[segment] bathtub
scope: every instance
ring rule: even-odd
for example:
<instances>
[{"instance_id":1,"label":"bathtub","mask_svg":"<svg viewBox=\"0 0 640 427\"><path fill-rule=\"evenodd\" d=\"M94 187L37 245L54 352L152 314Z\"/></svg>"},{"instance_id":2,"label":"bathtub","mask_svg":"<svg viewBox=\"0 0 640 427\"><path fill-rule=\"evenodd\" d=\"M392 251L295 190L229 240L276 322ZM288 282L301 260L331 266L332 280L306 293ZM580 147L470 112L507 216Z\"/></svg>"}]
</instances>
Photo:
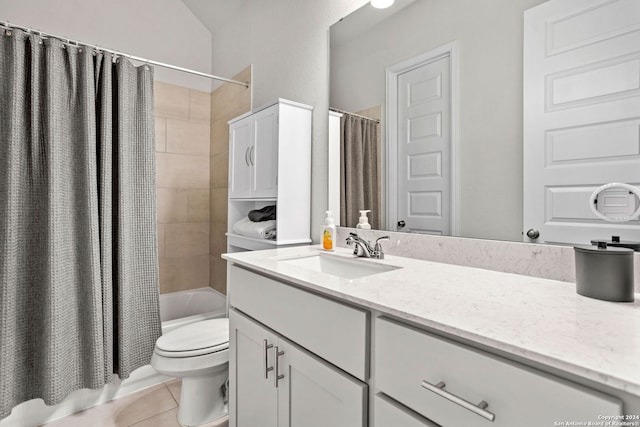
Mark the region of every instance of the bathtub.
<instances>
[{"instance_id":1,"label":"bathtub","mask_svg":"<svg viewBox=\"0 0 640 427\"><path fill-rule=\"evenodd\" d=\"M162 332L164 334L181 326L198 321L215 318L226 317L227 311L226 296L208 287L165 294L160 295L160 313L162 324Z\"/></svg>"},{"instance_id":2,"label":"bathtub","mask_svg":"<svg viewBox=\"0 0 640 427\"><path fill-rule=\"evenodd\" d=\"M171 379L158 373L148 364L132 372L129 378L122 380L117 379L98 390L81 389L73 392L60 404L53 406L46 406L41 399L36 399L25 402L13 408L11 415L0 421L0 427L14 427L37 426L107 402L141 390ZM206 287L197 289L160 295L160 312L163 334L182 326L201 320L215 318L226 317L227 313L226 296L210 288Z\"/></svg>"}]
</instances>

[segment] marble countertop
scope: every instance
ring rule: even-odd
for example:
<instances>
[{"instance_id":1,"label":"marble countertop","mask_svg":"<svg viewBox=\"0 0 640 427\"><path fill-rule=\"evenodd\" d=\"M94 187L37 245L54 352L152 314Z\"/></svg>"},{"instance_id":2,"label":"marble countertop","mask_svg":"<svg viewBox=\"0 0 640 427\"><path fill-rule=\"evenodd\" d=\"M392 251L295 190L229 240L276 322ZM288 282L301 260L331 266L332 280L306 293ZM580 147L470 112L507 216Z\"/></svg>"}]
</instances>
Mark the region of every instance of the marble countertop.
<instances>
[{"instance_id":1,"label":"marble countertop","mask_svg":"<svg viewBox=\"0 0 640 427\"><path fill-rule=\"evenodd\" d=\"M262 251L235 253L223 255L228 261L287 280L305 288L422 325L455 337L459 337L604 384L640 397L640 293L634 303L612 303L580 296L575 291L575 284L571 283L387 255L385 260L358 259L357 262L386 264L402 268L351 280L280 262L286 259L315 255L323 251L317 246L302 246ZM352 258L350 249L338 248L331 256Z\"/></svg>"}]
</instances>

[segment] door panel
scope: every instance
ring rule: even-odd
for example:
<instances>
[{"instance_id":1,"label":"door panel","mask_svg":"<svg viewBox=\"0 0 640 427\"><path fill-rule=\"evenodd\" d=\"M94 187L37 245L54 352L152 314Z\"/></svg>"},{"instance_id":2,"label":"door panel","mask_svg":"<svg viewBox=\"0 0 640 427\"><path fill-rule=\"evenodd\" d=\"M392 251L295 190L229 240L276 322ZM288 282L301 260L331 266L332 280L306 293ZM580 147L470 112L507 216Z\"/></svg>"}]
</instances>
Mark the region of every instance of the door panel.
<instances>
[{"instance_id":1,"label":"door panel","mask_svg":"<svg viewBox=\"0 0 640 427\"><path fill-rule=\"evenodd\" d=\"M433 234L450 234L451 192L450 188L451 160L450 135L450 57L446 56L402 74L398 77L398 220L406 223L405 231Z\"/></svg>"},{"instance_id":2,"label":"door panel","mask_svg":"<svg viewBox=\"0 0 640 427\"><path fill-rule=\"evenodd\" d=\"M251 134L252 122L249 118L233 124L230 128L230 156L229 179L229 198L243 198L250 197L251 191L250 192L251 173L249 159L249 149L251 145Z\"/></svg>"},{"instance_id":3,"label":"door panel","mask_svg":"<svg viewBox=\"0 0 640 427\"><path fill-rule=\"evenodd\" d=\"M278 112L277 108L269 108L255 114L255 129L254 144L249 157L250 162L254 170L252 181L252 187L253 197L277 197L277 164L278 142Z\"/></svg>"},{"instance_id":4,"label":"door panel","mask_svg":"<svg viewBox=\"0 0 640 427\"><path fill-rule=\"evenodd\" d=\"M280 358L280 373L284 375L279 384L279 427L363 427L367 425L367 385L361 382L300 349L296 346L281 338L279 342L279 349L285 353Z\"/></svg>"},{"instance_id":5,"label":"door panel","mask_svg":"<svg viewBox=\"0 0 640 427\"><path fill-rule=\"evenodd\" d=\"M640 240L640 222L607 223L599 219L591 212L589 199L593 190L608 182L624 182L634 185L640 184L640 47L640 2L633 0L552 0L525 12L524 47L524 189L524 241L588 244L592 239L608 239L613 235L620 235L623 240ZM539 229L540 237L533 241L526 236L527 229Z\"/></svg>"},{"instance_id":6,"label":"door panel","mask_svg":"<svg viewBox=\"0 0 640 427\"><path fill-rule=\"evenodd\" d=\"M277 390L274 386L273 370L269 371L265 379L265 358L264 339L269 344L274 346L266 351L267 362L266 366L273 367L273 349L277 344L277 337L266 329L240 315L233 308L230 312L230 389L229 410L231 427L276 427L278 414Z\"/></svg>"}]
</instances>

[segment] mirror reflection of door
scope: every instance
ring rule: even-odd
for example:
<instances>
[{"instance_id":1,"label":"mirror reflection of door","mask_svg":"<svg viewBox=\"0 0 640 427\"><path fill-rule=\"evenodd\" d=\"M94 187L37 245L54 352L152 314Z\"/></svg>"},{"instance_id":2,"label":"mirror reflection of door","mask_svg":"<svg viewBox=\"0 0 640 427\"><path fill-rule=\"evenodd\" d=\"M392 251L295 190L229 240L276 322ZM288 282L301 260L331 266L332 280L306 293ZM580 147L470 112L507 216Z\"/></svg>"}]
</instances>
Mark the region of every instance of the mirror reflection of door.
<instances>
[{"instance_id":1,"label":"mirror reflection of door","mask_svg":"<svg viewBox=\"0 0 640 427\"><path fill-rule=\"evenodd\" d=\"M397 76L397 109L398 123L396 140L398 177L397 197L392 199L397 201L397 223L398 231L442 235L450 235L450 81L450 56L445 56L403 72Z\"/></svg>"},{"instance_id":2,"label":"mirror reflection of door","mask_svg":"<svg viewBox=\"0 0 640 427\"><path fill-rule=\"evenodd\" d=\"M640 3L636 0L597 1L573 0L552 0L525 12L524 47L524 241L529 241L527 229L539 230L538 242L589 243L592 239L606 240L615 234L626 240L640 240L640 221L614 224L604 222L591 211L590 196L595 189L608 182L625 182L637 186L640 181L640 55L638 48L640 37ZM608 210L633 209L628 195L623 193L603 197L602 204L609 204Z\"/></svg>"}]
</instances>

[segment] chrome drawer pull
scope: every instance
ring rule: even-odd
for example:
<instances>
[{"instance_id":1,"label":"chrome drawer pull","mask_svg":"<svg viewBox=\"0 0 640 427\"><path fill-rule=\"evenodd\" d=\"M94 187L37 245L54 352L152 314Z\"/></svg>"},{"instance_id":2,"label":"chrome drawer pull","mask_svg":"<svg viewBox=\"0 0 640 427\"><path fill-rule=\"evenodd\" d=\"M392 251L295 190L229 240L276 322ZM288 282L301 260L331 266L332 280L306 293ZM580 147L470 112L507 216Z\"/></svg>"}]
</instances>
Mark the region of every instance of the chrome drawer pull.
<instances>
[{"instance_id":1,"label":"chrome drawer pull","mask_svg":"<svg viewBox=\"0 0 640 427\"><path fill-rule=\"evenodd\" d=\"M495 415L485 409L490 405L485 400L476 405L461 398L443 389L447 385L441 381L434 385L424 380L420 383L422 387L454 403L492 422L495 420Z\"/></svg>"},{"instance_id":2,"label":"chrome drawer pull","mask_svg":"<svg viewBox=\"0 0 640 427\"><path fill-rule=\"evenodd\" d=\"M273 344L268 344L268 343L267 339L263 339L263 362L264 378L268 380L268 373L274 369L274 366L268 367L268 350L272 348L273 348Z\"/></svg>"},{"instance_id":3,"label":"chrome drawer pull","mask_svg":"<svg viewBox=\"0 0 640 427\"><path fill-rule=\"evenodd\" d=\"M279 374L279 357L283 355L284 355L284 351L280 351L277 345L275 348L275 371L274 382L276 389L278 386L278 382L279 380L284 378L284 374Z\"/></svg>"}]
</instances>

